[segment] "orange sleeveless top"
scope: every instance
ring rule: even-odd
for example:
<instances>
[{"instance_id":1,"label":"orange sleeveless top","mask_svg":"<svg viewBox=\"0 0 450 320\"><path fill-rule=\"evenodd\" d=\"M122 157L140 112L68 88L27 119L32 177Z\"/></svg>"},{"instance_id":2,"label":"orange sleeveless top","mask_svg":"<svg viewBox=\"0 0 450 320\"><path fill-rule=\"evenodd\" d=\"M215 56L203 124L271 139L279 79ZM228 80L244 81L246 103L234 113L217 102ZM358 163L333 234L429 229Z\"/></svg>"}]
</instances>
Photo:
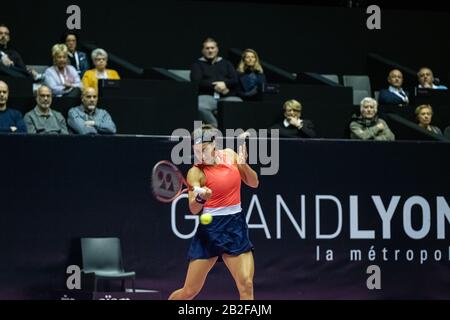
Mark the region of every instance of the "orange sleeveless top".
<instances>
[{"instance_id":1,"label":"orange sleeveless top","mask_svg":"<svg viewBox=\"0 0 450 320\"><path fill-rule=\"evenodd\" d=\"M228 164L225 159L226 155L223 151L217 151L218 163L210 166L206 165L200 165L198 166L204 173L206 177L206 181L205 186L212 190L212 196L204 205L203 213L210 213L213 215L228 215L237 213L242 211L241 206L240 190L241 186L241 177L238 169L235 164Z\"/></svg>"}]
</instances>

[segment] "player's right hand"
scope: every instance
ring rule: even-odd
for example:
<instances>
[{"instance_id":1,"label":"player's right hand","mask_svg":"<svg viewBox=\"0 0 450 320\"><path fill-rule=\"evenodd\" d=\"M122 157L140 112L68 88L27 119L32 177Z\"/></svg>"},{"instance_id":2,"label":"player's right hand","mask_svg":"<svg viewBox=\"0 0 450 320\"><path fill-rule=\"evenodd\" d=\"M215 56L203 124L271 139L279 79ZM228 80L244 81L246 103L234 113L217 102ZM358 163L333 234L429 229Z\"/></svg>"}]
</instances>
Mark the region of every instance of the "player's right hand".
<instances>
[{"instance_id":1,"label":"player's right hand","mask_svg":"<svg viewBox=\"0 0 450 320\"><path fill-rule=\"evenodd\" d=\"M205 191L200 193L199 194L199 195L202 199L207 200L211 198L212 194L212 190L206 187L201 187L206 190Z\"/></svg>"}]
</instances>

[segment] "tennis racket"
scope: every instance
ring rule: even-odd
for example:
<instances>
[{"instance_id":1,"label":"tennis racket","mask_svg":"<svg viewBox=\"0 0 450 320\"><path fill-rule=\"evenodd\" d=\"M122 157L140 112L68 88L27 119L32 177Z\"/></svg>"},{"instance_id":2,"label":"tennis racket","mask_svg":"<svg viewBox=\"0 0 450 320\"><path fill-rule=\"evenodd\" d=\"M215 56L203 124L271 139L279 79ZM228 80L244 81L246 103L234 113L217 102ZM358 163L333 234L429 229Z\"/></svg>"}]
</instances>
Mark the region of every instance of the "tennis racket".
<instances>
[{"instance_id":1,"label":"tennis racket","mask_svg":"<svg viewBox=\"0 0 450 320\"><path fill-rule=\"evenodd\" d=\"M201 193L207 191L203 188L199 187L193 187L189 185L178 167L169 161L164 160L159 162L153 167L151 181L152 192L156 199L164 203L170 203L182 194L189 191L193 191L195 193Z\"/></svg>"}]
</instances>

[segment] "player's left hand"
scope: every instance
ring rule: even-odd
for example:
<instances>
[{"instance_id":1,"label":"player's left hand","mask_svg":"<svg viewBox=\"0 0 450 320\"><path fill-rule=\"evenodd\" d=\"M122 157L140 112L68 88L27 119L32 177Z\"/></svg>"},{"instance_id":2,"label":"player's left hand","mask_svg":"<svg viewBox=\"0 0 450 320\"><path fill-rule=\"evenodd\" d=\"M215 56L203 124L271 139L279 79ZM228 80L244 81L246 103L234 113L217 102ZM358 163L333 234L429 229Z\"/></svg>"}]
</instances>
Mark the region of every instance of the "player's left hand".
<instances>
[{"instance_id":1,"label":"player's left hand","mask_svg":"<svg viewBox=\"0 0 450 320\"><path fill-rule=\"evenodd\" d=\"M242 165L247 163L248 156L247 149L245 141L244 144L240 145L238 149L238 156L237 163L238 165Z\"/></svg>"}]
</instances>

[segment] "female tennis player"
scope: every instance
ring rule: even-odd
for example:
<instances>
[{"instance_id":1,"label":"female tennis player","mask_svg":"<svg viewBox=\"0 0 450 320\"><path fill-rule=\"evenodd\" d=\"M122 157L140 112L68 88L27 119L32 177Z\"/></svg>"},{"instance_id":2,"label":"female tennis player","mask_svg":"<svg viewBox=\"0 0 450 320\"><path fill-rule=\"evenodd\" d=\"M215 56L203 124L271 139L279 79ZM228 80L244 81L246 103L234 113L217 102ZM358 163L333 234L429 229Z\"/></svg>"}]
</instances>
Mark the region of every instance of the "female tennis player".
<instances>
[{"instance_id":1,"label":"female tennis player","mask_svg":"<svg viewBox=\"0 0 450 320\"><path fill-rule=\"evenodd\" d=\"M189 264L184 286L171 294L168 300L189 300L194 298L202 288L209 272L218 260L223 261L233 277L235 281L241 300L253 300L254 296L253 289L254 261L252 252L253 246L249 239L247 222L241 207L240 191L241 187L241 180L247 185L253 188L257 188L259 184L257 173L247 164L247 153L245 145L240 146L237 153L230 149L216 150L216 144L214 140L215 129L207 124L194 131L194 155L200 163L189 170L187 177L187 183L193 187L204 187L204 191L199 194L189 191L189 207L192 214L208 213L213 216L212 222L207 225L200 224L192 241L188 254Z\"/></svg>"}]
</instances>

